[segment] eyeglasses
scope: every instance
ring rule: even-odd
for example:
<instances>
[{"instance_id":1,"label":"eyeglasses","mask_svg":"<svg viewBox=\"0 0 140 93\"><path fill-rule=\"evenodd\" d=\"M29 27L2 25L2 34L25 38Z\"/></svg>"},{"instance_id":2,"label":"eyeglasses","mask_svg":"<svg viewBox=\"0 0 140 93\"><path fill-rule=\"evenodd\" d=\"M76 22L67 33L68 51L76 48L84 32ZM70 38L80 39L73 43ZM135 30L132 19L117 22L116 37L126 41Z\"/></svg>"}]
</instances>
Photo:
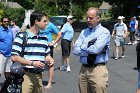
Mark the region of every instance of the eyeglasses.
<instances>
[{"instance_id":1,"label":"eyeglasses","mask_svg":"<svg viewBox=\"0 0 140 93\"><path fill-rule=\"evenodd\" d=\"M7 23L10 21L3 21L4 23L8 22Z\"/></svg>"}]
</instances>

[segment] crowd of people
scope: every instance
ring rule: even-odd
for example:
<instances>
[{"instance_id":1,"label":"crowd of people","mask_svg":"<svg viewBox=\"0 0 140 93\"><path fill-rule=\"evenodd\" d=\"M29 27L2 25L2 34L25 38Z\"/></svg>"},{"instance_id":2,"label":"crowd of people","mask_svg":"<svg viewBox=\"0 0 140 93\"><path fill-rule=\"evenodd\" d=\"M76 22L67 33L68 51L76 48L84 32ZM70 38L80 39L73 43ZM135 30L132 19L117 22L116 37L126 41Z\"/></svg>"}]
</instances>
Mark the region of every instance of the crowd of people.
<instances>
[{"instance_id":1,"label":"crowd of people","mask_svg":"<svg viewBox=\"0 0 140 93\"><path fill-rule=\"evenodd\" d=\"M5 78L9 77L10 73L10 66L15 62L19 62L24 69L25 73L23 77L24 81L22 83L22 93L42 93L42 89L43 85L42 82L42 78L46 69L48 70L48 84L44 87L47 91L52 87L52 83L54 75L54 65L55 63L53 53L54 49L54 45L61 40L61 47L62 53L60 66L59 70L70 72L71 70L70 61L70 57L72 46L73 48L73 54L76 56L80 56L81 69L80 69L78 82L79 88L80 93L107 93L108 81L108 70L106 66L109 59L110 45L110 34L114 39L115 51L115 55L114 59L117 60L120 58L119 53L119 47L122 46L122 53L121 57L125 57L125 44L126 44L125 40L128 34L130 28L130 40L129 44L133 45L137 43L137 62L139 75L138 80L138 87L137 93L140 93L140 71L139 69L140 43L136 42L137 40L136 35L136 31L138 34L138 22L135 16L130 19L129 28L123 21L124 17L119 15L118 19L118 23L114 24L114 28L111 35L109 30L107 28L103 27L100 21L101 12L98 8L90 7L86 13L86 20L88 27L82 30L78 38L75 43L73 42L74 30L72 24L74 21L74 16L71 15L67 16L67 22L63 25L61 29L58 29L54 24L49 21L49 16L45 12L39 11L34 11L30 16L30 25L28 29L26 29L27 39L26 44L23 50L24 37L19 28L16 24L16 20L11 20L6 16L1 17L0 36L0 77L4 71ZM53 41L53 34L56 34L56 37ZM21 52L23 54L21 57ZM11 23L11 25L8 24Z\"/></svg>"}]
</instances>

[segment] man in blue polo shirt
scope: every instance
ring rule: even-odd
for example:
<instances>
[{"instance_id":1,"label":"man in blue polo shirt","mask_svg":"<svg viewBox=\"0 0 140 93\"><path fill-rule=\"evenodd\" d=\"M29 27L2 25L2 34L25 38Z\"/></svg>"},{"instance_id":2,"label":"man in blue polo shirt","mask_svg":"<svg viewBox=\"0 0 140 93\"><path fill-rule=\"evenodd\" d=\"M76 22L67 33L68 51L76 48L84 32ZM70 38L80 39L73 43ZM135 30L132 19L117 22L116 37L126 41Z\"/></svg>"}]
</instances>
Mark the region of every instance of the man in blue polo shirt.
<instances>
[{"instance_id":1,"label":"man in blue polo shirt","mask_svg":"<svg viewBox=\"0 0 140 93\"><path fill-rule=\"evenodd\" d=\"M55 25L49 21L48 25L47 25L45 29L40 31L40 34L42 34L46 35L48 39L48 43L50 47L50 53L52 58L53 56L53 50L54 46L61 38L61 34ZM53 42L53 36L51 35L56 34L57 35L55 40ZM49 20L49 18L47 19Z\"/></svg>"},{"instance_id":2,"label":"man in blue polo shirt","mask_svg":"<svg viewBox=\"0 0 140 93\"><path fill-rule=\"evenodd\" d=\"M12 64L10 56L11 56L12 44L14 37L13 39L13 34L12 30L8 27L9 19L9 18L5 16L1 18L2 25L0 27L0 77L3 72L3 70L6 78L9 73L10 71L10 65Z\"/></svg>"},{"instance_id":3,"label":"man in blue polo shirt","mask_svg":"<svg viewBox=\"0 0 140 93\"><path fill-rule=\"evenodd\" d=\"M46 36L47 36L48 42L48 44L50 48L50 56L53 57L53 52L54 46L61 38L61 34L55 25L49 21L45 29L40 31L40 34L42 34ZM53 77L54 71L54 67L51 67L50 72L49 72L52 77ZM51 35L56 34L57 35L55 40L53 42L53 36ZM50 85L51 86L48 85L44 88L49 88L52 86ZM52 78L49 78L50 83L52 80ZM49 18L46 19L49 20Z\"/></svg>"}]
</instances>

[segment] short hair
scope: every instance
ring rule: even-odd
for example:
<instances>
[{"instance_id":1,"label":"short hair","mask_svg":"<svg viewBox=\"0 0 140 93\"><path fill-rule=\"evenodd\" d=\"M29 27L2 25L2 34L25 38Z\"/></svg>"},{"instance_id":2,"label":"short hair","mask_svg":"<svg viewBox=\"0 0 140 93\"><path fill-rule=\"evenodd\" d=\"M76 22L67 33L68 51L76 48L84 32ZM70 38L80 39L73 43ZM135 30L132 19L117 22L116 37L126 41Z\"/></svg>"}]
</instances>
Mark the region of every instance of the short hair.
<instances>
[{"instance_id":1,"label":"short hair","mask_svg":"<svg viewBox=\"0 0 140 93\"><path fill-rule=\"evenodd\" d=\"M1 22L3 22L3 19L6 18L9 20L10 19L6 16L4 16L1 18Z\"/></svg>"},{"instance_id":2,"label":"short hair","mask_svg":"<svg viewBox=\"0 0 140 93\"><path fill-rule=\"evenodd\" d=\"M11 20L11 21L16 23L16 21L15 20Z\"/></svg>"},{"instance_id":3,"label":"short hair","mask_svg":"<svg viewBox=\"0 0 140 93\"><path fill-rule=\"evenodd\" d=\"M96 16L102 17L101 16L101 11L98 9L100 8L90 7L89 6L88 10L95 10L96 12Z\"/></svg>"},{"instance_id":4,"label":"short hair","mask_svg":"<svg viewBox=\"0 0 140 93\"><path fill-rule=\"evenodd\" d=\"M47 14L45 12L41 11L34 11L30 16L30 26L33 26L35 24L35 20L41 21L41 20L43 16L47 16Z\"/></svg>"}]
</instances>

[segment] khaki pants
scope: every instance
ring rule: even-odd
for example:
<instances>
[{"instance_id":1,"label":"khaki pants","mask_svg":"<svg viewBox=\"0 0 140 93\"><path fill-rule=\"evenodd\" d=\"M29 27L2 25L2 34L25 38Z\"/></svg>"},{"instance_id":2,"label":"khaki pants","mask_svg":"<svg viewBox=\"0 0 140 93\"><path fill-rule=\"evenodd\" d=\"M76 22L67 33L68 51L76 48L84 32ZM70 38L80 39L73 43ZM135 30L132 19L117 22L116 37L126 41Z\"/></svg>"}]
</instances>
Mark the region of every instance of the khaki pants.
<instances>
[{"instance_id":1,"label":"khaki pants","mask_svg":"<svg viewBox=\"0 0 140 93\"><path fill-rule=\"evenodd\" d=\"M107 93L108 79L108 73L107 69L105 65L99 65L101 66L93 67L85 67L81 66L81 69L79 75L79 87L80 93Z\"/></svg>"},{"instance_id":2,"label":"khaki pants","mask_svg":"<svg viewBox=\"0 0 140 93\"><path fill-rule=\"evenodd\" d=\"M22 93L42 93L42 72L41 74L37 74L33 73L25 72L23 84L22 82Z\"/></svg>"}]
</instances>

